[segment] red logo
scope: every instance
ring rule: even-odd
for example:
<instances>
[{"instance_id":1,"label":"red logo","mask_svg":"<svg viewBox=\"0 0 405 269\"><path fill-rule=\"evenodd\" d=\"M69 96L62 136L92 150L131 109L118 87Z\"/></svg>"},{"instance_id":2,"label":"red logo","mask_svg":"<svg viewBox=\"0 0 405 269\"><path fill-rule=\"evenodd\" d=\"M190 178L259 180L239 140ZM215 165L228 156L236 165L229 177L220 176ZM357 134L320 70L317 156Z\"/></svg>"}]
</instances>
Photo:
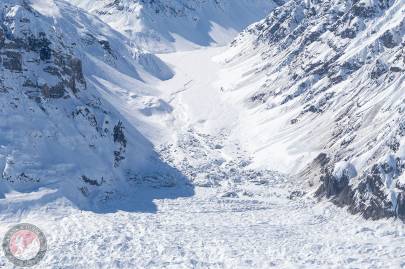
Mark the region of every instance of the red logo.
<instances>
[{"instance_id":1,"label":"red logo","mask_svg":"<svg viewBox=\"0 0 405 269\"><path fill-rule=\"evenodd\" d=\"M40 246L38 235L31 231L27 230L20 230L13 234L10 240L10 244L9 245L11 253L16 257L22 259L29 259L35 257L35 255L39 252Z\"/></svg>"},{"instance_id":2,"label":"red logo","mask_svg":"<svg viewBox=\"0 0 405 269\"><path fill-rule=\"evenodd\" d=\"M13 263L18 266L25 267L29 267L38 264L42 260L45 255L47 248L47 244L45 236L41 230L37 226L30 224L24 223L15 226L7 232L5 237L3 241L3 247L6 257Z\"/></svg>"}]
</instances>

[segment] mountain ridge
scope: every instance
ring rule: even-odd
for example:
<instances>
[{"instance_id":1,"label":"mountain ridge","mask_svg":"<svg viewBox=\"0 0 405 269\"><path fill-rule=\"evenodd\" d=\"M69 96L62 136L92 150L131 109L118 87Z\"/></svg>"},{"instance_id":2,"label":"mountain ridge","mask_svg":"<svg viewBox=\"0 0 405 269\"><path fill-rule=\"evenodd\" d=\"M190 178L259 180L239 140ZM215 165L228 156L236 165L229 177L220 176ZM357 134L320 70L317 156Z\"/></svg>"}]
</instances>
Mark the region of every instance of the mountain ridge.
<instances>
[{"instance_id":1,"label":"mountain ridge","mask_svg":"<svg viewBox=\"0 0 405 269\"><path fill-rule=\"evenodd\" d=\"M133 0L122 0L118 1L112 0L104 1L74 0L73 3L97 15L106 22L129 38L135 47L156 53L162 53L180 50L190 50L213 45L223 46L232 40L234 36L248 25L262 18L282 1L262 0L240 0L236 1L224 0L197 0L192 1L178 0L159 0L155 1Z\"/></svg>"}]
</instances>

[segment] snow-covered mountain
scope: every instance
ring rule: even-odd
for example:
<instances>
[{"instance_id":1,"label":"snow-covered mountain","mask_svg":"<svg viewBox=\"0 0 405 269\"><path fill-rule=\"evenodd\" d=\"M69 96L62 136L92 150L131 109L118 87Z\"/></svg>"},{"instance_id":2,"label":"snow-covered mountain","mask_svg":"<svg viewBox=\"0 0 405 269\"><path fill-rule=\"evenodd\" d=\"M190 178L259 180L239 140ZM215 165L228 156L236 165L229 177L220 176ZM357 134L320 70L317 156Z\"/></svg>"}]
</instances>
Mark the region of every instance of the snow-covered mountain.
<instances>
[{"instance_id":1,"label":"snow-covered mountain","mask_svg":"<svg viewBox=\"0 0 405 269\"><path fill-rule=\"evenodd\" d=\"M157 185L175 184L182 177L175 170L161 162L152 145L135 127L142 125L145 130L149 126L136 121L137 115L141 117L146 109L153 109L153 104L160 104L159 99L153 95L157 92L144 84L146 80L169 79L172 75L172 71L155 56L142 53L128 46L129 41L100 20L63 1L43 0L8 0L0 2L0 167L1 171L0 196L14 191L31 192L46 187L57 191L74 202L107 200L112 197L126 195L129 185L147 181ZM117 100L124 95L133 101L133 111L127 113ZM129 119L125 116L129 113L133 116Z\"/></svg>"},{"instance_id":2,"label":"snow-covered mountain","mask_svg":"<svg viewBox=\"0 0 405 269\"><path fill-rule=\"evenodd\" d=\"M122 33L129 37L132 41L133 46L155 52L164 52L176 50L194 49L200 47L206 47L212 45L224 45L231 41L237 33L241 31L248 25L259 20L269 13L276 5L283 1L262 0L176 0L73 0L71 2L97 15L103 20Z\"/></svg>"},{"instance_id":3,"label":"snow-covered mountain","mask_svg":"<svg viewBox=\"0 0 405 269\"><path fill-rule=\"evenodd\" d=\"M405 219L405 2L401 0L91 0L2 0L0 8L0 237L17 223L33 223L45 233L49 248L37 267L42 268L368 268L402 268L405 248L405 222L381 219L393 216ZM0 254L0 268L15 268L12 261ZM359 213L371 221L349 213Z\"/></svg>"},{"instance_id":4,"label":"snow-covered mountain","mask_svg":"<svg viewBox=\"0 0 405 269\"><path fill-rule=\"evenodd\" d=\"M83 196L96 196L100 199L125 190L129 179L138 182L146 179L157 184L174 184L178 172L161 162L153 148L162 142L169 143L169 137L182 137L177 125L190 129L197 128L193 121L217 126L213 129L200 128L198 132L208 131L215 137L226 130L230 138L252 154L249 169L274 169L304 178L296 184L308 183L319 197L330 197L339 205L348 205L352 213L361 212L367 217L377 218L392 215L405 216L404 141L404 4L400 1L277 1L209 1L92 1L76 0L74 4L93 12L92 16L80 8L59 0L9 1L2 2L1 33L2 103L1 140L2 194L13 190L27 191L44 186L55 186L68 194L80 191ZM243 31L226 52L215 58L224 65L209 88L200 80L200 86L192 86L197 92L189 91L188 104L178 103L170 104L177 94L187 90L204 67L199 67L187 74L177 74L177 78L166 84L159 81L170 80L175 73L162 60L151 54L140 52L138 48L158 51L187 50L196 46L222 45L239 30L275 7L268 17ZM174 111L185 105L197 110L184 112L191 121L180 120ZM166 95L168 85L179 87L184 84L184 88ZM183 171L188 175L200 176L194 171ZM167 121L176 123L174 128L165 125ZM170 144L175 153L180 156L175 144ZM201 79L210 80L209 76L201 75ZM193 168L188 159L186 167ZM240 173L255 173L251 170Z\"/></svg>"},{"instance_id":5,"label":"snow-covered mountain","mask_svg":"<svg viewBox=\"0 0 405 269\"><path fill-rule=\"evenodd\" d=\"M246 140L258 163L271 166L285 172L299 174L298 178L316 188L316 196L331 198L336 204L349 207L350 212L361 213L368 218L379 218L395 215L405 219L405 15L405 3L401 0L373 1L303 1L291 0L276 9L265 19L249 27L233 42L229 51L219 58L228 66L224 73L229 75L222 82L227 98L246 107L245 112L241 117L238 130Z\"/></svg>"}]
</instances>

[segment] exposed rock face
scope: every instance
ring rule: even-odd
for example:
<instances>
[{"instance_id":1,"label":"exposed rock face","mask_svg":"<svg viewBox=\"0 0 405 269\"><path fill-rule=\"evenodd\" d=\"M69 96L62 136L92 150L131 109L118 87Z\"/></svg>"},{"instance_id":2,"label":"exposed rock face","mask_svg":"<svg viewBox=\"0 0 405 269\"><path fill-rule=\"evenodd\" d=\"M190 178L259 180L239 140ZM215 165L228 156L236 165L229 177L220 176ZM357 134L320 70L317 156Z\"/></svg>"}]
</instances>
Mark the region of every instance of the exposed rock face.
<instances>
[{"instance_id":1,"label":"exposed rock face","mask_svg":"<svg viewBox=\"0 0 405 269\"><path fill-rule=\"evenodd\" d=\"M12 51L4 51L3 53L2 51L3 58L2 56L3 67L11 71L22 71L22 58L20 53Z\"/></svg>"},{"instance_id":2,"label":"exposed rock face","mask_svg":"<svg viewBox=\"0 0 405 269\"><path fill-rule=\"evenodd\" d=\"M114 151L115 160L114 167L118 167L120 162L125 159L124 155L127 144L127 141L124 132L124 127L121 121L115 126L114 125L113 134L114 142L118 145L118 149Z\"/></svg>"},{"instance_id":3,"label":"exposed rock face","mask_svg":"<svg viewBox=\"0 0 405 269\"><path fill-rule=\"evenodd\" d=\"M244 59L259 58L251 68L251 72L245 74L241 85L248 83L256 92L250 92L246 102L274 118L287 113L292 116L285 121L285 127L275 131L277 139L288 130L289 138L295 133L302 139L284 142L294 148L305 148L314 153L323 153L301 173L317 187L317 196L331 198L336 204L348 206L350 211L374 219L392 216L404 217L404 192L399 187L405 180L404 170L405 154L405 17L405 2L398 0L376 1L298 1L292 0L277 8L264 20L251 26L234 41L225 61L242 65Z\"/></svg>"},{"instance_id":4,"label":"exposed rock face","mask_svg":"<svg viewBox=\"0 0 405 269\"><path fill-rule=\"evenodd\" d=\"M86 88L86 83L83 73L81 60L75 57L71 51L65 49L59 44L53 44L44 32L35 33L29 31L32 18L40 15L28 6L9 5L11 6L4 6L2 11L4 19L0 23L0 52L2 65L1 72L2 76L1 80L3 89L16 87L13 77L15 73L20 73L19 78L25 80L22 86L22 90L28 94L31 98L60 98L72 95ZM16 20L19 20L19 24L16 28Z\"/></svg>"},{"instance_id":5,"label":"exposed rock face","mask_svg":"<svg viewBox=\"0 0 405 269\"><path fill-rule=\"evenodd\" d=\"M346 169L342 170L339 175L334 174L335 169L334 164L330 164L329 161L321 167L320 185L316 192L316 196L330 198L336 204L340 206L348 206L350 212L355 214L360 213L366 218L377 219L386 217L397 216L404 220L402 198L404 192L398 189L397 200L395 207L391 198L386 191L385 183L387 174L396 174L393 179L398 179L398 176L402 174L403 167L392 167L387 163L380 165L375 164L371 169L360 176L357 180L356 185L351 185L350 180L354 176ZM401 160L398 158L399 165Z\"/></svg>"}]
</instances>

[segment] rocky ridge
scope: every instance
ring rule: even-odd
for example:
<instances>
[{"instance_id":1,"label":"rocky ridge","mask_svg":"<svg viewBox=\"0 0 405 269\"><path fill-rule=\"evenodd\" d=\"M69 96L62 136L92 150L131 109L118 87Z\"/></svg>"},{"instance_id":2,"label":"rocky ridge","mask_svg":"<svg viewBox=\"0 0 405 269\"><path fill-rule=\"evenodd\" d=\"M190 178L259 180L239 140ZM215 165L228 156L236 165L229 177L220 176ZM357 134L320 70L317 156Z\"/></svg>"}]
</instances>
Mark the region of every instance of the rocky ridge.
<instances>
[{"instance_id":1,"label":"rocky ridge","mask_svg":"<svg viewBox=\"0 0 405 269\"><path fill-rule=\"evenodd\" d=\"M286 116L283 120L283 127L276 131L280 135L288 129L290 140L284 142L291 148L305 148L305 152L317 155L314 160L298 173L317 189L315 196L325 197L342 206L347 206L352 213L361 213L364 217L375 219L390 216L405 218L404 190L405 146L405 39L405 22L404 18L405 6L403 1L296 1L292 0L277 8L265 19L251 26L234 41L229 52L224 55L229 66L250 65L250 71L245 71L239 84L244 90L244 103L266 115L273 115L274 120L280 112Z\"/></svg>"}]
</instances>

